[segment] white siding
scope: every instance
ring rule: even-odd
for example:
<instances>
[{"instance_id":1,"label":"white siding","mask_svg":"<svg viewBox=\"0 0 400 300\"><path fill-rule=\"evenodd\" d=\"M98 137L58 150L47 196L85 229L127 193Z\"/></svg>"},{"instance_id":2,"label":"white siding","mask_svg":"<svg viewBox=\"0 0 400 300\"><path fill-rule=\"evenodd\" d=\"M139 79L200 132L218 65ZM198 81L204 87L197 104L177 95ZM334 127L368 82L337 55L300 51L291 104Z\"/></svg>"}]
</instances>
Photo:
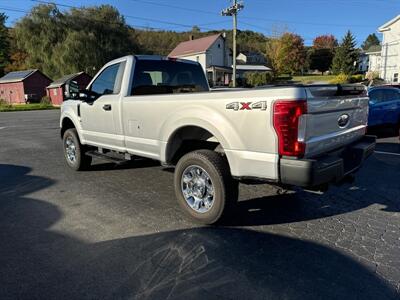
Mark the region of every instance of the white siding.
<instances>
[{"instance_id":1,"label":"white siding","mask_svg":"<svg viewBox=\"0 0 400 300\"><path fill-rule=\"evenodd\" d=\"M219 37L214 43L207 51L207 67L214 66L226 66L225 53L225 45L223 37Z\"/></svg>"},{"instance_id":2,"label":"white siding","mask_svg":"<svg viewBox=\"0 0 400 300\"><path fill-rule=\"evenodd\" d=\"M247 56L245 54L241 53L237 56L237 61L238 61L244 64L247 64Z\"/></svg>"},{"instance_id":3,"label":"white siding","mask_svg":"<svg viewBox=\"0 0 400 300\"><path fill-rule=\"evenodd\" d=\"M377 54L369 54L369 71L374 72L380 72L381 68L381 54L379 53L375 53Z\"/></svg>"},{"instance_id":4,"label":"white siding","mask_svg":"<svg viewBox=\"0 0 400 300\"><path fill-rule=\"evenodd\" d=\"M201 65L205 73L206 71L206 54L204 53L198 53L200 54L196 54L184 56L179 56L179 58L184 59L186 59L192 61L199 62Z\"/></svg>"},{"instance_id":5,"label":"white siding","mask_svg":"<svg viewBox=\"0 0 400 300\"><path fill-rule=\"evenodd\" d=\"M396 73L400 73L400 21L398 21L389 26L390 30L383 32L382 55L381 69L380 76L384 79L389 82L393 82L394 74Z\"/></svg>"},{"instance_id":6,"label":"white siding","mask_svg":"<svg viewBox=\"0 0 400 300\"><path fill-rule=\"evenodd\" d=\"M359 71L362 72L367 72L369 68L369 56L365 54L362 54L359 59Z\"/></svg>"}]
</instances>

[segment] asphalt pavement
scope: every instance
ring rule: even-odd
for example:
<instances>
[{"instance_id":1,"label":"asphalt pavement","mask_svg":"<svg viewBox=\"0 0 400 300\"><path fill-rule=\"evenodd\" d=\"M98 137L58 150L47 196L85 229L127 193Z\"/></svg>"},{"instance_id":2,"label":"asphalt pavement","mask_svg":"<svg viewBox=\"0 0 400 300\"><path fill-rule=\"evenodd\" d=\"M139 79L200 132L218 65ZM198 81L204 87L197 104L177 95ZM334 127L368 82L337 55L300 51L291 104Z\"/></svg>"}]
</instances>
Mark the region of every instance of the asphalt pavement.
<instances>
[{"instance_id":1,"label":"asphalt pavement","mask_svg":"<svg viewBox=\"0 0 400 300\"><path fill-rule=\"evenodd\" d=\"M183 217L174 196L173 185L173 173L151 160L138 160L122 166L96 161L91 171L74 172L65 166L58 125L59 111L22 112L0 113L0 299L297 299L400 299L400 146L398 137L380 138L376 152L357 174L355 183L332 187L325 193L313 193L301 190L277 195L275 188L268 185L241 185L239 209L236 217L222 227L207 227L194 224Z\"/></svg>"}]
</instances>

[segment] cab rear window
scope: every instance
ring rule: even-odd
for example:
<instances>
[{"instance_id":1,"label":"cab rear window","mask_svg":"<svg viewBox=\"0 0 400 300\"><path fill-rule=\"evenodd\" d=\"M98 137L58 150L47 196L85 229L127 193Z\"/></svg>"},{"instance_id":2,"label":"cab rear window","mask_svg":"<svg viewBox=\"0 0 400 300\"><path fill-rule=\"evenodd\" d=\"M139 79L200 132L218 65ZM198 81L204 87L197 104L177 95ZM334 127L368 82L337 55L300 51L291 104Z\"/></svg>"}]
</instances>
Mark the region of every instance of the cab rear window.
<instances>
[{"instance_id":1,"label":"cab rear window","mask_svg":"<svg viewBox=\"0 0 400 300\"><path fill-rule=\"evenodd\" d=\"M170 60L137 60L136 63L132 83L131 95L140 95L163 94L182 93L199 92L208 91L209 89L203 70L200 65L196 64Z\"/></svg>"}]
</instances>

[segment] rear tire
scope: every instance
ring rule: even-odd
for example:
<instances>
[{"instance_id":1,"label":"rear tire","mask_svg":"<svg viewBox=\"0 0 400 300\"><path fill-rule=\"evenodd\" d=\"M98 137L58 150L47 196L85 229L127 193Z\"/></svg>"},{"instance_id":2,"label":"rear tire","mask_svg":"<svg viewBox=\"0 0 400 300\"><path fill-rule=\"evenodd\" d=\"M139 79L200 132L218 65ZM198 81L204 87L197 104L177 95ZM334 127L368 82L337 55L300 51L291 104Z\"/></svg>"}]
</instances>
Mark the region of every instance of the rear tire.
<instances>
[{"instance_id":1,"label":"rear tire","mask_svg":"<svg viewBox=\"0 0 400 300\"><path fill-rule=\"evenodd\" d=\"M85 146L80 143L79 137L75 128L70 129L66 130L63 136L63 143L64 155L67 165L72 169L76 171L88 170L91 167L92 157L85 154Z\"/></svg>"},{"instance_id":2,"label":"rear tire","mask_svg":"<svg viewBox=\"0 0 400 300\"><path fill-rule=\"evenodd\" d=\"M185 213L194 221L204 224L213 224L226 218L234 211L238 198L238 182L232 178L227 160L222 155L210 150L198 150L184 155L179 161L175 169L174 182L176 196L179 204Z\"/></svg>"}]
</instances>

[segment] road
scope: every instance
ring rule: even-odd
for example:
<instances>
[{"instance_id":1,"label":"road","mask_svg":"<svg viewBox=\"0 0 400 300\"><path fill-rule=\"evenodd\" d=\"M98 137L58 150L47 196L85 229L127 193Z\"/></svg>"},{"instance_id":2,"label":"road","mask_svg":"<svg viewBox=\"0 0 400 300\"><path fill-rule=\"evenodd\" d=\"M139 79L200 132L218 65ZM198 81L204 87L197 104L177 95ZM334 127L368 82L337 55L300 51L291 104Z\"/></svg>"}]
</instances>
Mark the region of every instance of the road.
<instances>
[{"instance_id":1,"label":"road","mask_svg":"<svg viewBox=\"0 0 400 300\"><path fill-rule=\"evenodd\" d=\"M204 227L194 224L183 218L175 199L172 185L173 173L150 160L140 160L118 167L112 164L97 161L91 171L76 173L67 168L64 163L58 128L58 111L0 113L0 299L263 299L395 299L400 297L400 145L397 138L380 139L377 151L358 173L354 183L332 188L323 194L298 191L278 196L273 187L264 184L254 186L240 185L239 214L223 227Z\"/></svg>"}]
</instances>

